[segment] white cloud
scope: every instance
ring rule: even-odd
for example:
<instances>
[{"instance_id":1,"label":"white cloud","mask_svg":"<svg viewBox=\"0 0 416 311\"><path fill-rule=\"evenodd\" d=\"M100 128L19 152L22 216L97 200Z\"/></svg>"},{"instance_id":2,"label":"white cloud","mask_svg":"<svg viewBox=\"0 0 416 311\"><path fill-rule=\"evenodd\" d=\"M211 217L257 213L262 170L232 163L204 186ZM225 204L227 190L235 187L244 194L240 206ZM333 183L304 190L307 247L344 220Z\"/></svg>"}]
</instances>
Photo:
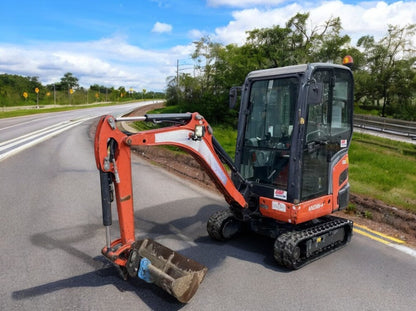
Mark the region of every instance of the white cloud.
<instances>
[{"instance_id":1,"label":"white cloud","mask_svg":"<svg viewBox=\"0 0 416 311\"><path fill-rule=\"evenodd\" d=\"M216 40L225 44L232 43L236 43L240 44L244 43L247 36L246 31L258 28L270 27L276 25L284 27L288 19L299 12L305 13L310 11L310 27L315 26L332 17L340 17L344 32L352 37L354 45L357 39L364 35L373 35L377 40L385 35L389 24L394 25L403 26L416 23L416 1L400 1L390 4L381 1L363 2L355 4L346 4L339 1L323 1L321 2L309 2L301 4L295 3L276 8L249 9L237 10L233 12L233 20L229 22L226 26L216 28L213 38ZM220 3L232 3L232 0L210 0L210 2ZM268 1L262 1L263 4Z\"/></svg>"},{"instance_id":2,"label":"white cloud","mask_svg":"<svg viewBox=\"0 0 416 311\"><path fill-rule=\"evenodd\" d=\"M162 33L171 32L172 30L172 25L164 23L158 22L156 22L153 27L152 32Z\"/></svg>"},{"instance_id":3,"label":"white cloud","mask_svg":"<svg viewBox=\"0 0 416 311\"><path fill-rule=\"evenodd\" d=\"M78 78L81 86L88 87L93 84L117 87L121 86L160 91L164 90L166 86L166 77L175 75L177 59L187 58L193 50L192 44L185 46L176 46L164 51L149 51L130 44L124 38L115 37L94 41L73 43L38 42L23 46L0 44L0 73L5 72L11 74L17 74L25 76L38 76L40 81L45 84L59 82L61 77L67 72L71 72Z\"/></svg>"},{"instance_id":4,"label":"white cloud","mask_svg":"<svg viewBox=\"0 0 416 311\"><path fill-rule=\"evenodd\" d=\"M188 37L192 39L193 40L198 40L206 35L208 35L208 33L204 31L202 31L195 29L193 29L188 32Z\"/></svg>"},{"instance_id":5,"label":"white cloud","mask_svg":"<svg viewBox=\"0 0 416 311\"><path fill-rule=\"evenodd\" d=\"M216 28L214 38L217 40L226 44L231 43L243 44L247 37L246 31L255 29L256 28L265 28L277 25L284 26L288 19L296 14L297 12L302 11L302 7L297 4L292 4L280 9L275 9L263 10L255 8L251 9L246 9L239 11L234 11L233 14L234 21L229 22L228 26Z\"/></svg>"}]
</instances>

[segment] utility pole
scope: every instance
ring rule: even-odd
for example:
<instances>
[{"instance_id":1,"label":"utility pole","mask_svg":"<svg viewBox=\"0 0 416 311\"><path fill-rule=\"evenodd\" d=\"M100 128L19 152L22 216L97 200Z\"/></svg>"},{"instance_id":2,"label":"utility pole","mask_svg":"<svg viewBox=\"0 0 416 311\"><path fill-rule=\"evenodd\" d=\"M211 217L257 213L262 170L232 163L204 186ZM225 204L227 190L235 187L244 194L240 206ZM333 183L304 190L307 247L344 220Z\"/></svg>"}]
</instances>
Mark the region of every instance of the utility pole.
<instances>
[{"instance_id":1,"label":"utility pole","mask_svg":"<svg viewBox=\"0 0 416 311\"><path fill-rule=\"evenodd\" d=\"M179 59L177 59L177 89L176 87L177 93L177 104L179 104Z\"/></svg>"},{"instance_id":2,"label":"utility pole","mask_svg":"<svg viewBox=\"0 0 416 311\"><path fill-rule=\"evenodd\" d=\"M37 86L35 89L35 92L37 96L37 103L36 108L39 109L39 89Z\"/></svg>"},{"instance_id":3,"label":"utility pole","mask_svg":"<svg viewBox=\"0 0 416 311\"><path fill-rule=\"evenodd\" d=\"M179 59L177 59L177 71L176 69L177 77L176 76L177 79L177 88L179 88Z\"/></svg>"}]
</instances>

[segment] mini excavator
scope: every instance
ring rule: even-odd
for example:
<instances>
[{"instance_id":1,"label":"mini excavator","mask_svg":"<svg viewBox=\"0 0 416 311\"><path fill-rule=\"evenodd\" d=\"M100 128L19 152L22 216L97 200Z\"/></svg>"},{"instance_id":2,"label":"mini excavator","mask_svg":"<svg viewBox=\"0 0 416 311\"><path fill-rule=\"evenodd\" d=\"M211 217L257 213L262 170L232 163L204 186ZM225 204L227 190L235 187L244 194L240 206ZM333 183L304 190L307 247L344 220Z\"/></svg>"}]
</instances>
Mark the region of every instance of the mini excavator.
<instances>
[{"instance_id":1,"label":"mini excavator","mask_svg":"<svg viewBox=\"0 0 416 311\"><path fill-rule=\"evenodd\" d=\"M184 303L188 302L196 292L207 271L206 267L150 239L135 240L131 163L131 146L173 145L179 147L194 157L210 177L229 205L228 209L216 212L207 220L207 232L212 239L222 241L229 239L246 229L275 239L273 253L277 264L289 269L297 269L346 245L351 240L353 225L352 221L329 215L348 206L349 199L348 154L353 125L353 78L351 70L347 66L323 63L314 63L254 71L248 74L242 87L230 89L230 105L235 104L241 91L235 159L231 159L215 138L211 127L200 113L148 114L137 117L123 117L103 116L97 126L95 140L95 159L100 174L103 224L106 228L106 244L101 253L118 268L124 277L139 277L147 282L154 283ZM165 127L133 133L118 130L117 121L139 121L169 124ZM111 240L109 229L112 223L111 203L115 197L121 238Z\"/></svg>"}]
</instances>

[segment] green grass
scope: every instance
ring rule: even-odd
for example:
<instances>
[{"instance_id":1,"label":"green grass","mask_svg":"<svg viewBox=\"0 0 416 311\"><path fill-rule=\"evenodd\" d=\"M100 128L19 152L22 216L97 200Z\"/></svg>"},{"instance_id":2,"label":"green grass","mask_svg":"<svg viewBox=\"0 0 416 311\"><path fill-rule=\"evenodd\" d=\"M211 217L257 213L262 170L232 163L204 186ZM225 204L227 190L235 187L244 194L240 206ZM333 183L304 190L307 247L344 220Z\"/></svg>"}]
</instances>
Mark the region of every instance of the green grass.
<instances>
[{"instance_id":1,"label":"green grass","mask_svg":"<svg viewBox=\"0 0 416 311\"><path fill-rule=\"evenodd\" d=\"M71 106L66 106L68 107L63 106L63 107L50 108L34 109L23 109L10 111L0 112L0 118L6 118L22 116L52 112L57 112L73 110L77 109L90 108L95 106L81 106L77 107Z\"/></svg>"},{"instance_id":2,"label":"green grass","mask_svg":"<svg viewBox=\"0 0 416 311\"><path fill-rule=\"evenodd\" d=\"M234 129L230 127L228 127L224 125L216 125L218 126L213 126L213 134L215 137L220 143L223 148L230 156L230 157L234 159L235 155L235 150L237 138L237 130Z\"/></svg>"},{"instance_id":3,"label":"green grass","mask_svg":"<svg viewBox=\"0 0 416 311\"><path fill-rule=\"evenodd\" d=\"M363 134L356 133L354 134L349 154L350 164L349 169L351 189L353 193L361 194L381 200L394 206L408 209L416 212L416 156L412 153L416 151L416 146Z\"/></svg>"},{"instance_id":4,"label":"green grass","mask_svg":"<svg viewBox=\"0 0 416 311\"><path fill-rule=\"evenodd\" d=\"M380 113L380 109L373 109L369 110L360 108L358 105L355 105L354 108L354 114L372 115L373 116L380 116L381 112Z\"/></svg>"}]
</instances>

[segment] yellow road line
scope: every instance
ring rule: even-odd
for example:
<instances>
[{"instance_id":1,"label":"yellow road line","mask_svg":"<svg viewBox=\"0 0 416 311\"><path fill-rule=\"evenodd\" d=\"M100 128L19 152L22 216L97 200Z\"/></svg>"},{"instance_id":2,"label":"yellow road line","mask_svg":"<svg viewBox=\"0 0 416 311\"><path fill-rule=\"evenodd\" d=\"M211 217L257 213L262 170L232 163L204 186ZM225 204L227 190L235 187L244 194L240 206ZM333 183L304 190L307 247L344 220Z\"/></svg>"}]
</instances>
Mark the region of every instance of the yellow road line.
<instances>
[{"instance_id":1,"label":"yellow road line","mask_svg":"<svg viewBox=\"0 0 416 311\"><path fill-rule=\"evenodd\" d=\"M368 233L359 229L355 228L354 227L353 231L369 238L377 241L387 245L391 243L392 242L387 241L376 236Z\"/></svg>"},{"instance_id":2,"label":"yellow road line","mask_svg":"<svg viewBox=\"0 0 416 311\"><path fill-rule=\"evenodd\" d=\"M368 227L356 224L354 224L354 229L355 231L357 226L359 228L362 230L356 229L360 231L358 233L362 234L365 231L370 232L366 234L370 235L372 234L376 236L381 237L390 241L393 242L400 244L404 244L406 243L402 240L392 237L376 231L369 229ZM380 239L382 238L377 238Z\"/></svg>"},{"instance_id":3,"label":"yellow road line","mask_svg":"<svg viewBox=\"0 0 416 311\"><path fill-rule=\"evenodd\" d=\"M411 256L416 258L416 250L411 248L404 245L405 242L401 240L397 239L394 240L396 240L401 242L400 244L396 243L393 243L377 236L378 232L371 230L374 233L367 232L363 230L370 230L364 226L354 225L354 229L353 230L354 232L362 235L382 243L386 245L394 248ZM388 239L394 239L388 236L382 235L384 236ZM360 227L364 229L355 228Z\"/></svg>"}]
</instances>

